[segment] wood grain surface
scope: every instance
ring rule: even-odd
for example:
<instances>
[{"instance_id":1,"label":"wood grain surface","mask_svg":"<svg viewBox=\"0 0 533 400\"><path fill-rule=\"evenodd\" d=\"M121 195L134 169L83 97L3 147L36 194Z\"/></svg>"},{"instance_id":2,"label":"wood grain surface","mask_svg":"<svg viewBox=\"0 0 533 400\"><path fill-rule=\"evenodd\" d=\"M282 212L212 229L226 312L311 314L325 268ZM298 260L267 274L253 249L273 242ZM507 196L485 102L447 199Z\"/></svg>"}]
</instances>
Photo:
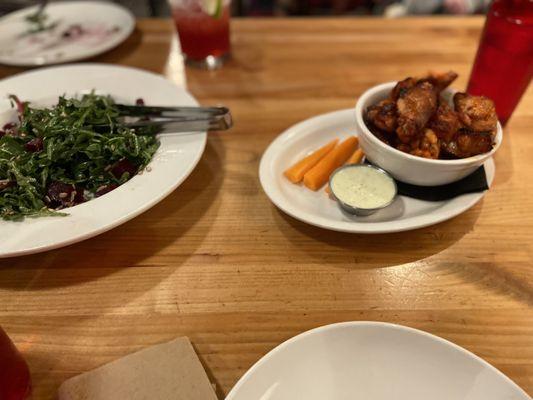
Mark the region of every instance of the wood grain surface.
<instances>
[{"instance_id":1,"label":"wood grain surface","mask_svg":"<svg viewBox=\"0 0 533 400\"><path fill-rule=\"evenodd\" d=\"M292 124L317 114L353 106L358 96L369 86L434 69L453 69L460 73L457 88L465 86L483 21L480 17L465 18L367 19L257 19L232 21L233 58L222 70L211 72L186 68L188 89L204 104L224 104L232 108L236 126L229 132L210 135L204 156L190 178L169 197L143 215L99 237L52 252L0 261L0 323L21 349L30 366L34 384L34 399L52 399L61 381L139 349L183 335L190 337L221 398L254 362L284 340L307 329L335 322L354 320L389 321L422 329L457 343L487 360L533 395L533 92L530 88L504 132L504 142L496 157L497 171L494 186L477 206L448 222L406 233L370 236L335 233L308 226L281 213L268 201L259 184L257 170L262 152L277 135ZM180 58L171 49L173 30L170 21L141 20L127 43L93 61L141 67L179 80ZM11 75L20 69L1 67L0 77Z\"/></svg>"}]
</instances>

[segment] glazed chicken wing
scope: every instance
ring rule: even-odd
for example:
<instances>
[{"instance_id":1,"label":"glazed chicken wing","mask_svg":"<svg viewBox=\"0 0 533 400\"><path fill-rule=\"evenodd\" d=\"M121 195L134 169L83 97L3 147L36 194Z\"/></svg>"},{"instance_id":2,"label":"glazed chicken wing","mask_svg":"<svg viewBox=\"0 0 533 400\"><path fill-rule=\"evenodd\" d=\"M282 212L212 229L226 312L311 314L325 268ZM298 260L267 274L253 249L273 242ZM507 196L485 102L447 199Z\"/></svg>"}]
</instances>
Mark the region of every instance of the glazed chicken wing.
<instances>
[{"instance_id":1,"label":"glazed chicken wing","mask_svg":"<svg viewBox=\"0 0 533 400\"><path fill-rule=\"evenodd\" d=\"M446 143L442 143L441 146L442 150L449 155L458 158L465 158L488 152L492 149L493 144L492 135L486 132L476 132L464 130L460 130L454 139Z\"/></svg>"},{"instance_id":2,"label":"glazed chicken wing","mask_svg":"<svg viewBox=\"0 0 533 400\"><path fill-rule=\"evenodd\" d=\"M495 132L497 121L497 115L493 101L486 97L482 96L475 96L464 93L456 93L454 96L455 109L458 115L460 120L464 126L470 130L477 132L490 132L494 134Z\"/></svg>"},{"instance_id":3,"label":"glazed chicken wing","mask_svg":"<svg viewBox=\"0 0 533 400\"><path fill-rule=\"evenodd\" d=\"M389 133L393 133L397 126L396 104L393 100L389 99L385 99L376 104L371 106L367 108L365 118L374 125L381 130Z\"/></svg>"},{"instance_id":4,"label":"glazed chicken wing","mask_svg":"<svg viewBox=\"0 0 533 400\"><path fill-rule=\"evenodd\" d=\"M392 90L390 94L390 99L394 101L395 101L399 100L397 99L404 96L408 90L415 86L417 82L414 78L409 77L401 81L398 81L394 88Z\"/></svg>"},{"instance_id":5,"label":"glazed chicken wing","mask_svg":"<svg viewBox=\"0 0 533 400\"><path fill-rule=\"evenodd\" d=\"M444 99L440 99L438 108L429 123L429 127L435 132L438 138L444 142L448 142L452 140L461 127L461 123L457 114L448 104Z\"/></svg>"},{"instance_id":6,"label":"glazed chicken wing","mask_svg":"<svg viewBox=\"0 0 533 400\"><path fill-rule=\"evenodd\" d=\"M403 143L409 143L419 135L437 108L437 94L433 85L428 82L421 82L406 90L404 94L400 96L397 101L398 119L398 126L396 130L399 140Z\"/></svg>"},{"instance_id":7,"label":"glazed chicken wing","mask_svg":"<svg viewBox=\"0 0 533 400\"><path fill-rule=\"evenodd\" d=\"M440 72L430 71L427 76L420 79L419 82L426 81L430 83L435 87L438 92L440 92L449 86L458 76L458 74L452 71L444 72Z\"/></svg>"},{"instance_id":8,"label":"glazed chicken wing","mask_svg":"<svg viewBox=\"0 0 533 400\"><path fill-rule=\"evenodd\" d=\"M421 157L433 159L438 159L440 154L440 149L441 145L440 141L435 133L432 129L426 128L423 134L418 138L411 142L410 146L411 148L409 152L411 154Z\"/></svg>"}]
</instances>

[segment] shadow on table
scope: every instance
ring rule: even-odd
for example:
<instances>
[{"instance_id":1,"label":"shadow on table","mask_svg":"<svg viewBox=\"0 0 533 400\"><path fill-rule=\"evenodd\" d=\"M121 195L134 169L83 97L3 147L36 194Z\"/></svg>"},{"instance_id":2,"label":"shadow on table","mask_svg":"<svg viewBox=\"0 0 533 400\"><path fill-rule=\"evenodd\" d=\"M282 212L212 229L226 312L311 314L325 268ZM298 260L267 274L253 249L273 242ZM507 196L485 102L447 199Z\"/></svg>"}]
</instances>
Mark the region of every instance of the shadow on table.
<instances>
[{"instance_id":1,"label":"shadow on table","mask_svg":"<svg viewBox=\"0 0 533 400\"><path fill-rule=\"evenodd\" d=\"M277 224L292 246L300 249L298 262L316 262L348 268L371 269L388 267L418 261L434 255L448 248L472 230L482 207L482 201L468 211L448 221L429 227L406 232L373 235L336 232L312 226L291 217L274 207L272 213Z\"/></svg>"},{"instance_id":2,"label":"shadow on table","mask_svg":"<svg viewBox=\"0 0 533 400\"><path fill-rule=\"evenodd\" d=\"M156 273L150 273L150 279L139 280L138 284L148 286L143 288L136 287L131 291L131 295L138 294L151 288L173 271L189 257L202 242L210 228L209 224L195 229L196 233L192 239L180 244L179 254L172 254L171 264L166 264L164 259L158 259L156 265L144 260L156 254L170 245L175 244L194 226L211 207L223 180L222 158L224 157L224 149L218 137L210 136L203 157L193 172L179 188L150 210L125 224L92 239L60 249L44 253L15 258L0 260L0 288L28 291L57 287L73 286L101 278L132 266L147 268L168 267L172 268L158 268ZM120 290L122 298L126 291Z\"/></svg>"}]
</instances>

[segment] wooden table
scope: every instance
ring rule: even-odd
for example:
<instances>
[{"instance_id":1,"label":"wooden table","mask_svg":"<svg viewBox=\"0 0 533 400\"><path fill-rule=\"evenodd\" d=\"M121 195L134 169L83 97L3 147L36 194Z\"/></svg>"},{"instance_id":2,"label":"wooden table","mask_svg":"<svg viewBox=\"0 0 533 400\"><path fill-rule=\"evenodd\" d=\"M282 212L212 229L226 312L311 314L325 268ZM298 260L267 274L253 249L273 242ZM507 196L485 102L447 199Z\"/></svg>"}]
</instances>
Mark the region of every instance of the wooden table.
<instances>
[{"instance_id":1,"label":"wooden table","mask_svg":"<svg viewBox=\"0 0 533 400\"><path fill-rule=\"evenodd\" d=\"M397 20L363 19L233 20L234 59L217 72L186 69L188 88L204 103L223 103L232 108L236 122L232 132L210 135L204 156L188 180L177 191L145 214L97 238L48 253L0 261L0 322L23 352L32 370L36 399L51 399L62 380L144 347L188 334L222 397L253 363L282 341L305 330L325 324L351 320L389 321L422 329L455 342L489 361L533 395L533 102L533 93L530 88L505 132L504 144L496 156L497 172L493 188L475 208L447 222L408 233L370 236L335 233L305 225L281 213L270 203L260 187L257 174L259 158L271 140L290 125L317 114L353 106L358 95L371 85L435 69L453 69L460 73L457 87L465 86L483 20L476 18L424 18ZM134 66L176 77L176 56L169 53L173 29L169 21L140 20L135 34L123 46L94 60ZM2 67L0 76L7 76L18 70Z\"/></svg>"}]
</instances>

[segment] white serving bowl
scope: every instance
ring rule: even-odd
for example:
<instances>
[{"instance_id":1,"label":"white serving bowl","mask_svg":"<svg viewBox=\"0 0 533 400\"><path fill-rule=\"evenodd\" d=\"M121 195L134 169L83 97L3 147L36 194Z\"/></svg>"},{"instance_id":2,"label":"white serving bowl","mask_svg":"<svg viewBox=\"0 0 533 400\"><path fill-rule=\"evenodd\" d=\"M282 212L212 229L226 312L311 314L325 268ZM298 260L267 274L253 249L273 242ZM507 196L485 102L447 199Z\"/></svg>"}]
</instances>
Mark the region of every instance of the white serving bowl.
<instances>
[{"instance_id":1,"label":"white serving bowl","mask_svg":"<svg viewBox=\"0 0 533 400\"><path fill-rule=\"evenodd\" d=\"M397 82L389 82L372 87L364 92L357 102L355 109L356 115L356 122L359 129L359 135L360 145L369 161L390 173L394 178L407 183L424 186L434 186L446 184L456 181L472 173L497 151L502 141L502 128L498 121L494 147L490 152L462 159L446 160L438 160L428 159L408 154L398 150L386 144L380 140L369 130L364 121L363 115L367 107L385 99ZM443 93L450 101L455 91L447 88Z\"/></svg>"},{"instance_id":2,"label":"white serving bowl","mask_svg":"<svg viewBox=\"0 0 533 400\"><path fill-rule=\"evenodd\" d=\"M317 328L294 337L275 348L248 370L227 396L226 400L472 400L530 400L529 396L507 377L483 360L457 345L425 332L402 326L378 322L345 322Z\"/></svg>"}]
</instances>

